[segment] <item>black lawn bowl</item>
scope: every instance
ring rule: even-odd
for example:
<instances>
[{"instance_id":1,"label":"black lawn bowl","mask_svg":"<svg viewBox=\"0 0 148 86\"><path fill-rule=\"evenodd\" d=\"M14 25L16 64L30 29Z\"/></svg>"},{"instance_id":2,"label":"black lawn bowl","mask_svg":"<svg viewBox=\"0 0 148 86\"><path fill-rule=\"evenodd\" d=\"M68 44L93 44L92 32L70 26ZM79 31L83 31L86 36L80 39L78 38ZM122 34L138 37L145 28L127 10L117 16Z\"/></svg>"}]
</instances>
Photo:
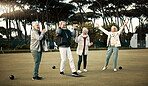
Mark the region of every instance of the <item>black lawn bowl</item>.
<instances>
[{"instance_id":1,"label":"black lawn bowl","mask_svg":"<svg viewBox=\"0 0 148 86\"><path fill-rule=\"evenodd\" d=\"M14 80L14 75L10 75L9 78L12 80Z\"/></svg>"},{"instance_id":2,"label":"black lawn bowl","mask_svg":"<svg viewBox=\"0 0 148 86\"><path fill-rule=\"evenodd\" d=\"M52 69L55 69L56 67L57 66L52 66Z\"/></svg>"},{"instance_id":3,"label":"black lawn bowl","mask_svg":"<svg viewBox=\"0 0 148 86\"><path fill-rule=\"evenodd\" d=\"M122 66L119 66L120 71L122 68Z\"/></svg>"}]
</instances>

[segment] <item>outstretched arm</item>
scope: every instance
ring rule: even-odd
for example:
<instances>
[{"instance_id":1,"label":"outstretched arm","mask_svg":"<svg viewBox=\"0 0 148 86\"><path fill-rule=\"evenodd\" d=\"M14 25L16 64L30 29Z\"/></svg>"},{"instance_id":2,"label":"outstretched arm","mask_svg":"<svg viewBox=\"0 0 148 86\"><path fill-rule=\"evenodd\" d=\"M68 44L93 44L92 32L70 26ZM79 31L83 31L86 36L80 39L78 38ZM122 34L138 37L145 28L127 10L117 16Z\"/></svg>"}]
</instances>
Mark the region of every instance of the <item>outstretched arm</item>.
<instances>
[{"instance_id":1,"label":"outstretched arm","mask_svg":"<svg viewBox=\"0 0 148 86\"><path fill-rule=\"evenodd\" d=\"M78 33L76 33L76 35L75 42L78 43L79 41L80 36L79 38L78 35Z\"/></svg>"},{"instance_id":2,"label":"outstretched arm","mask_svg":"<svg viewBox=\"0 0 148 86\"><path fill-rule=\"evenodd\" d=\"M60 36L61 34L61 28L60 27L56 29L56 36Z\"/></svg>"},{"instance_id":3,"label":"outstretched arm","mask_svg":"<svg viewBox=\"0 0 148 86\"><path fill-rule=\"evenodd\" d=\"M56 29L56 36L60 36L61 34L61 28L62 22L59 22L59 28Z\"/></svg>"},{"instance_id":4,"label":"outstretched arm","mask_svg":"<svg viewBox=\"0 0 148 86\"><path fill-rule=\"evenodd\" d=\"M98 25L100 24L97 24L98 28L107 35L109 34L109 32L103 28Z\"/></svg>"},{"instance_id":5,"label":"outstretched arm","mask_svg":"<svg viewBox=\"0 0 148 86\"><path fill-rule=\"evenodd\" d=\"M73 24L74 29L72 33L72 36L75 37L76 37L77 28L75 24Z\"/></svg>"},{"instance_id":6,"label":"outstretched arm","mask_svg":"<svg viewBox=\"0 0 148 86\"><path fill-rule=\"evenodd\" d=\"M127 22L124 23L124 24L118 32L119 34L120 35L125 26L129 23Z\"/></svg>"}]
</instances>

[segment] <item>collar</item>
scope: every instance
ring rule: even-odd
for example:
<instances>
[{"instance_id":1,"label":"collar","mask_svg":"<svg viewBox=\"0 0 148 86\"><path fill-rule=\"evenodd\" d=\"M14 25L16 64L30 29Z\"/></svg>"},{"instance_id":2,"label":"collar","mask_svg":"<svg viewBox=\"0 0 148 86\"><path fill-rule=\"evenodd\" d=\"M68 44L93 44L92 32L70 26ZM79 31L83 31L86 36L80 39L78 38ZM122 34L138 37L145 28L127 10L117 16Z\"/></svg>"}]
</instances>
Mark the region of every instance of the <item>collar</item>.
<instances>
[{"instance_id":1,"label":"collar","mask_svg":"<svg viewBox=\"0 0 148 86\"><path fill-rule=\"evenodd\" d=\"M84 37L88 37L88 34L84 35L83 34L82 32L81 36Z\"/></svg>"}]
</instances>

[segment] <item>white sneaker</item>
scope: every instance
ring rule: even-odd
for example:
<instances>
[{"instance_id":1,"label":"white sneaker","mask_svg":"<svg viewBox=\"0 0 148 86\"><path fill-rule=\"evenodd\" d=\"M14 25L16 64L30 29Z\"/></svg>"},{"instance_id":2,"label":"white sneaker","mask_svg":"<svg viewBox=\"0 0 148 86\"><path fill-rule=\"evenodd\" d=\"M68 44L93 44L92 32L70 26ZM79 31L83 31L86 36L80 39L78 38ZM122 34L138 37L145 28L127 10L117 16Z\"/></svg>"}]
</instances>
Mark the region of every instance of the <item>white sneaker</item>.
<instances>
[{"instance_id":1,"label":"white sneaker","mask_svg":"<svg viewBox=\"0 0 148 86\"><path fill-rule=\"evenodd\" d=\"M82 73L82 71L80 70L76 71L79 73Z\"/></svg>"},{"instance_id":2,"label":"white sneaker","mask_svg":"<svg viewBox=\"0 0 148 86\"><path fill-rule=\"evenodd\" d=\"M103 71L107 69L108 68L104 66L102 69Z\"/></svg>"},{"instance_id":3,"label":"white sneaker","mask_svg":"<svg viewBox=\"0 0 148 86\"><path fill-rule=\"evenodd\" d=\"M84 72L87 72L86 68L85 70L84 68Z\"/></svg>"},{"instance_id":4,"label":"white sneaker","mask_svg":"<svg viewBox=\"0 0 148 86\"><path fill-rule=\"evenodd\" d=\"M117 72L117 69L115 67L114 72Z\"/></svg>"}]
</instances>

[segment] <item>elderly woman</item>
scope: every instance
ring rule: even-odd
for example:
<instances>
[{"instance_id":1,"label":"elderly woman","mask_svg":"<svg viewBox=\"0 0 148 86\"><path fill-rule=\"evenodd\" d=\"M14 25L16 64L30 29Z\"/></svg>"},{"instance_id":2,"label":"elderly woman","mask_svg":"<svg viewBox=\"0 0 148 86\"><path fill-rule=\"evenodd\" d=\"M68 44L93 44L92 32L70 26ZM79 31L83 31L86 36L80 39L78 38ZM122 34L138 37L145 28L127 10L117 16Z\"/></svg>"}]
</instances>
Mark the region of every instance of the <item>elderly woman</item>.
<instances>
[{"instance_id":1,"label":"elderly woman","mask_svg":"<svg viewBox=\"0 0 148 86\"><path fill-rule=\"evenodd\" d=\"M105 65L102 70L106 70L107 68L110 57L112 54L113 52L113 62L114 64L113 65L115 73L117 71L116 67L117 63L118 51L118 47L122 46L121 45L119 37L123 29L126 25L128 22L125 22L121 29L118 31L117 32L117 27L116 26L112 26L111 28L111 32L109 32L104 29L97 24L99 29L105 33L107 35L108 35L107 43L108 49L105 62Z\"/></svg>"},{"instance_id":2,"label":"elderly woman","mask_svg":"<svg viewBox=\"0 0 148 86\"><path fill-rule=\"evenodd\" d=\"M84 67L84 72L87 72L86 67L87 61L88 47L89 46L93 45L93 42L90 43L90 39L88 33L88 29L87 28L83 28L82 31L82 33L79 37L77 33L76 37L75 42L78 43L77 51L76 51L79 56L78 67L78 71L76 72L81 73L83 72L80 70L80 68L82 60L82 55L83 57L83 62L84 60L83 64L84 63L83 69Z\"/></svg>"}]
</instances>

